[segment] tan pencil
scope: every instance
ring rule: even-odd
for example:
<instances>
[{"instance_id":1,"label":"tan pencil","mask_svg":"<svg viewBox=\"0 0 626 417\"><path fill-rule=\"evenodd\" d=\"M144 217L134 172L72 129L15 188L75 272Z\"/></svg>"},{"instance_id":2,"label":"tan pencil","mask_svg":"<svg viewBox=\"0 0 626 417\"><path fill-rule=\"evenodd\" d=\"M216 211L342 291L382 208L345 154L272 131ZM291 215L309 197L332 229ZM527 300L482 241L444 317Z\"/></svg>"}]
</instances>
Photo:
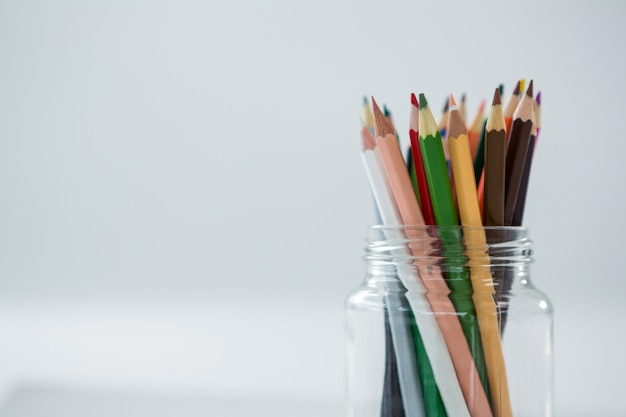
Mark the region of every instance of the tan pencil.
<instances>
[{"instance_id":1,"label":"tan pencil","mask_svg":"<svg viewBox=\"0 0 626 417\"><path fill-rule=\"evenodd\" d=\"M500 338L497 309L494 299L493 282L490 270L486 235L482 225L482 221L479 207L470 146L465 125L461 117L453 97L450 98L449 141L452 166L456 187L461 223L464 228L464 235L469 263L473 293L472 297L476 310L485 357L490 390L494 413L496 417L511 417L512 413L504 357Z\"/></svg>"}]
</instances>

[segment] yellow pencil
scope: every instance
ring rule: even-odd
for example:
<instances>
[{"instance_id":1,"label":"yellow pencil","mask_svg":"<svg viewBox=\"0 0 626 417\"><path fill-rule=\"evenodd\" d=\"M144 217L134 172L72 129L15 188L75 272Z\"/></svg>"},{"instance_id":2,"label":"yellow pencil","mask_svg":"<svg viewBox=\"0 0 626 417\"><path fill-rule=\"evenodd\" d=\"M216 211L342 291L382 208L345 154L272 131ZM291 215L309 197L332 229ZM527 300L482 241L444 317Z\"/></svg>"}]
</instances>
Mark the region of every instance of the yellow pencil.
<instances>
[{"instance_id":1,"label":"yellow pencil","mask_svg":"<svg viewBox=\"0 0 626 417\"><path fill-rule=\"evenodd\" d=\"M487 373L494 415L498 417L512 417L512 410L510 400L504 359L499 331L497 310L493 296L494 292L492 276L489 267L486 236L482 224L482 220L477 195L476 184L473 167L473 162L466 128L453 97L451 97L448 135L452 168L462 226L464 227L464 233L469 261L470 273L473 290L473 299L476 310L487 367Z\"/></svg>"}]
</instances>

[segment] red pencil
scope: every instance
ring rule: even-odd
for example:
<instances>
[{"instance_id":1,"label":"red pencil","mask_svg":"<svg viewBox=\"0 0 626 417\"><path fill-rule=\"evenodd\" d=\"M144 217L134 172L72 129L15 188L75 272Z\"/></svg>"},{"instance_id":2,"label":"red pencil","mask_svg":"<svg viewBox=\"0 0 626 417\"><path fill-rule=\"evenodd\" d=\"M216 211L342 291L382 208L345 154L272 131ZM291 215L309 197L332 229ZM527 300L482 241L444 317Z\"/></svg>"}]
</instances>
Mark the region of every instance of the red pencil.
<instances>
[{"instance_id":1,"label":"red pencil","mask_svg":"<svg viewBox=\"0 0 626 417\"><path fill-rule=\"evenodd\" d=\"M433 210L425 172L423 162L419 141L419 103L415 95L411 93L411 113L409 134L411 143L411 150L413 158L413 162L416 176L419 199L425 223L428 225L435 225L436 223Z\"/></svg>"}]
</instances>

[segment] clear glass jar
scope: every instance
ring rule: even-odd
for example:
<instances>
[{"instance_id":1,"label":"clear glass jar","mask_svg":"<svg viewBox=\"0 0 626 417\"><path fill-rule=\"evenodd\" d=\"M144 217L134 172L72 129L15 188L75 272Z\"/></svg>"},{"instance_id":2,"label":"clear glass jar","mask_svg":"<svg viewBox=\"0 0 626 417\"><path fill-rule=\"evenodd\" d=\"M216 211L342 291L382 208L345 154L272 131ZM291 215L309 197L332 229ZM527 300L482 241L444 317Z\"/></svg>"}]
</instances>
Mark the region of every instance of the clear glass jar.
<instances>
[{"instance_id":1,"label":"clear glass jar","mask_svg":"<svg viewBox=\"0 0 626 417\"><path fill-rule=\"evenodd\" d=\"M524 227L493 227L477 228L418 226L371 226L368 231L365 261L367 266L365 280L347 299L347 380L348 384L347 417L469 416L476 417L553 417L553 314L550 300L531 284L532 244Z\"/></svg>"}]
</instances>

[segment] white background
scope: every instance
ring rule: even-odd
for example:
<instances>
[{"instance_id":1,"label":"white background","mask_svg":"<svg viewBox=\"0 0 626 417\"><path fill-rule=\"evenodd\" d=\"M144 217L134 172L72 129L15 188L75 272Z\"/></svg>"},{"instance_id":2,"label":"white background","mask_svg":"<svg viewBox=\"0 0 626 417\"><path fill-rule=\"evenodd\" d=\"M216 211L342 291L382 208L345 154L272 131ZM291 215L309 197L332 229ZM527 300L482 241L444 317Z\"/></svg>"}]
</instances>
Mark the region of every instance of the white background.
<instances>
[{"instance_id":1,"label":"white background","mask_svg":"<svg viewBox=\"0 0 626 417\"><path fill-rule=\"evenodd\" d=\"M52 415L54 392L63 401L79 401L87 408L110 395L141 407L127 396L217 398L226 406L254 400L311 403L339 416L343 399L343 299L363 278L362 250L366 226L373 222L371 200L359 153L358 127L362 96L372 95L390 107L400 133L408 127L409 93L424 92L437 112L448 93L467 93L469 114L503 82L507 98L517 78L533 79L543 96L541 137L535 157L525 219L536 247L533 281L553 299L556 312L556 396L559 415L623 415L626 411L623 389L625 331L624 216L624 121L626 10L624 2L453 2L338 0L298 1L0 1L0 396L6 404L4 415L42 415L24 405L39 402ZM124 404L107 415L124 415Z\"/></svg>"}]
</instances>

